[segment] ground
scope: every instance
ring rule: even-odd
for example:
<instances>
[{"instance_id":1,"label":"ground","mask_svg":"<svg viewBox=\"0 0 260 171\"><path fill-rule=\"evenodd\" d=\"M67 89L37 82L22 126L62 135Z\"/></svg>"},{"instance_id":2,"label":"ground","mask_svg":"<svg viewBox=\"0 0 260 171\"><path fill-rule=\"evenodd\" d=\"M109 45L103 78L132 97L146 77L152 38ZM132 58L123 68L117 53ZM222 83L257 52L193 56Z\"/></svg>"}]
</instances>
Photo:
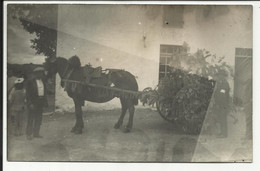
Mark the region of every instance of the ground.
<instances>
[{"instance_id":1,"label":"ground","mask_svg":"<svg viewBox=\"0 0 260 171\"><path fill-rule=\"evenodd\" d=\"M133 129L131 133L123 133L123 129L114 129L113 127L120 114L120 109L99 111L88 111L83 114L85 126L81 135L76 135L70 132L71 128L75 123L75 116L71 113L56 113L52 115L44 115L40 134L44 137L40 139L27 140L25 135L19 136L13 136L13 130L11 122L8 131L8 161L78 161L129 162L162 162L221 161L251 161L251 154L247 147L251 147L249 143L243 144L238 137L222 138L218 139L211 135L187 135L180 130L174 125L161 118L157 111L150 108L138 108L135 113ZM124 125L127 123L128 115L125 116ZM238 123L242 121L240 116L236 116L240 119ZM236 129L231 125L229 129Z\"/></svg>"}]
</instances>

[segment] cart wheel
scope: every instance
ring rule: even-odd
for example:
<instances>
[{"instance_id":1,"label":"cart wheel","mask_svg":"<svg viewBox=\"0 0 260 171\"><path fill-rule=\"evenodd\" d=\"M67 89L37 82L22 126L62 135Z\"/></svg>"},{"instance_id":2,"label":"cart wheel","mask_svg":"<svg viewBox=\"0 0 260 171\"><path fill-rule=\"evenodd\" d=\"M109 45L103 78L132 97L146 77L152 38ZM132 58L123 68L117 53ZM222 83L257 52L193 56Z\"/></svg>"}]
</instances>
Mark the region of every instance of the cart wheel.
<instances>
[{"instance_id":1,"label":"cart wheel","mask_svg":"<svg viewBox=\"0 0 260 171\"><path fill-rule=\"evenodd\" d=\"M175 124L186 134L190 134L197 135L199 134L201 130L202 124L199 120L193 120L193 122L188 122L185 118L181 118L172 111L171 110L170 105L168 104L163 103L159 101L157 101L156 104L157 111L158 111L161 116L161 117L170 122Z\"/></svg>"},{"instance_id":2,"label":"cart wheel","mask_svg":"<svg viewBox=\"0 0 260 171\"><path fill-rule=\"evenodd\" d=\"M157 112L158 111L162 118L163 118L168 121L172 123L175 123L176 118L177 119L172 112L169 106L171 105L163 103L162 103L158 101L156 103Z\"/></svg>"}]
</instances>

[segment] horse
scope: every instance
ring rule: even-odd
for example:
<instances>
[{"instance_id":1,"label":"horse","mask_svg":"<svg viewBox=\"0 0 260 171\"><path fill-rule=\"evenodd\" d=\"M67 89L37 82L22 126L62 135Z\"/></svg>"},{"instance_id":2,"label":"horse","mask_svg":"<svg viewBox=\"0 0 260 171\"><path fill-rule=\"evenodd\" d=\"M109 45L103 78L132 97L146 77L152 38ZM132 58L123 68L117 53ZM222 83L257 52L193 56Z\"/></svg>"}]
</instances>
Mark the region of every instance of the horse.
<instances>
[{"instance_id":1,"label":"horse","mask_svg":"<svg viewBox=\"0 0 260 171\"><path fill-rule=\"evenodd\" d=\"M138 98L130 98L119 96L115 93L111 95L111 93L102 93L97 89L89 87L86 85L82 84L86 79L84 75L84 67L81 66L79 58L76 56L74 56L69 59L76 59L78 67L71 68L70 61L62 57L54 57L47 59L44 65L47 79L58 73L61 79L61 85L66 91L68 96L73 99L75 110L76 124L72 127L71 132L77 134L82 134L82 129L84 128L84 124L82 116L82 106L84 106L85 101L88 101L98 103L104 103L110 101L116 97L120 98L121 106L121 113L119 119L115 124L113 128L118 129L122 126L125 115L128 109L129 113L129 119L127 124L123 130L126 133L131 132L133 125L133 120L135 109L135 107L138 103ZM101 78L93 78L90 82L96 85L100 85L107 86L112 85L116 88L138 92L138 85L134 75L127 71L123 70L115 70L111 69L110 74L102 73ZM76 82L73 84L62 80L64 80ZM114 84L107 85L108 81Z\"/></svg>"}]
</instances>

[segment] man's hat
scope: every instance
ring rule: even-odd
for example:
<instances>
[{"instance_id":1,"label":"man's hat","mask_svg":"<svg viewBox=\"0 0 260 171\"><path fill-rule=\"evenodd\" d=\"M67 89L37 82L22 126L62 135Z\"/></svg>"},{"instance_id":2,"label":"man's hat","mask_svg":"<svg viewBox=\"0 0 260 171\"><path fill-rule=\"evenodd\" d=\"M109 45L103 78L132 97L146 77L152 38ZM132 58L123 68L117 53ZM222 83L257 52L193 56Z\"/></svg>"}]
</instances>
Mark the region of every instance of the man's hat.
<instances>
[{"instance_id":1,"label":"man's hat","mask_svg":"<svg viewBox=\"0 0 260 171\"><path fill-rule=\"evenodd\" d=\"M23 82L25 80L23 78L19 78L15 80L15 84L18 84Z\"/></svg>"},{"instance_id":2,"label":"man's hat","mask_svg":"<svg viewBox=\"0 0 260 171\"><path fill-rule=\"evenodd\" d=\"M42 67L36 67L33 71L33 72L44 71L44 68Z\"/></svg>"}]
</instances>

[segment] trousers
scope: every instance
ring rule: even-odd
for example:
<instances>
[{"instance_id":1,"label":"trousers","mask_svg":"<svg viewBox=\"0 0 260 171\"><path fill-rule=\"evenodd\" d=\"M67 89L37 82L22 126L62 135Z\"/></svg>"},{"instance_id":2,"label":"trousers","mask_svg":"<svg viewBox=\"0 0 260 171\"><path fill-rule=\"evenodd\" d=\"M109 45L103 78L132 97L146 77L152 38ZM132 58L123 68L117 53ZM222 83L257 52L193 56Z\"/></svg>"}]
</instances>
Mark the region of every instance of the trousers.
<instances>
[{"instance_id":1,"label":"trousers","mask_svg":"<svg viewBox=\"0 0 260 171\"><path fill-rule=\"evenodd\" d=\"M29 136L33 135L34 136L39 136L40 128L40 127L42 123L42 119L43 107L41 106L34 106L34 108L33 109L29 109L28 115L27 126L26 135Z\"/></svg>"},{"instance_id":2,"label":"trousers","mask_svg":"<svg viewBox=\"0 0 260 171\"><path fill-rule=\"evenodd\" d=\"M22 110L20 111L16 111L14 112L15 120L15 135L22 135L23 131L23 121L24 117L23 114L24 116L24 111Z\"/></svg>"}]
</instances>

